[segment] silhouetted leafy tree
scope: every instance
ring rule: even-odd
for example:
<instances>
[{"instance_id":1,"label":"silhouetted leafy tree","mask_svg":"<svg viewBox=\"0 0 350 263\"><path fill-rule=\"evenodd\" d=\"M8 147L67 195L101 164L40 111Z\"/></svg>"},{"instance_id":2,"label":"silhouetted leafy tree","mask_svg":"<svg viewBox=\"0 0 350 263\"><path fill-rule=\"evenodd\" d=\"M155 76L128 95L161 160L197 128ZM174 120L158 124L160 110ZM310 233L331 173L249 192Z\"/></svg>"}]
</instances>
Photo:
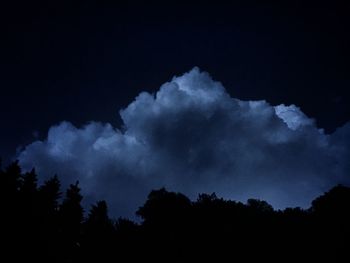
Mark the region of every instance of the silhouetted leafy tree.
<instances>
[{"instance_id":1,"label":"silhouetted leafy tree","mask_svg":"<svg viewBox=\"0 0 350 263\"><path fill-rule=\"evenodd\" d=\"M248 199L247 204L249 208L256 212L261 213L272 213L274 210L272 206L265 201L256 199Z\"/></svg>"},{"instance_id":2,"label":"silhouetted leafy tree","mask_svg":"<svg viewBox=\"0 0 350 263\"><path fill-rule=\"evenodd\" d=\"M312 202L312 208L313 213L320 217L324 217L326 219L330 220L335 219L339 223L339 219L344 223L348 223L350 218L350 188L341 185L337 185L329 191L317 198Z\"/></svg>"},{"instance_id":3,"label":"silhouetted leafy tree","mask_svg":"<svg viewBox=\"0 0 350 263\"><path fill-rule=\"evenodd\" d=\"M165 188L160 188L162 189L152 191L148 196L148 198L144 206L140 207L136 213L144 220L143 224L148 244L152 244L153 247L157 247L159 249L159 253L154 255L156 261L165 261L177 260L180 255L184 252L182 251L183 245L178 241L182 239L184 241L186 231L188 228L187 221L190 221L191 202L187 197L179 193L168 192ZM173 255L173 259L169 259L169 255Z\"/></svg>"},{"instance_id":4,"label":"silhouetted leafy tree","mask_svg":"<svg viewBox=\"0 0 350 263\"><path fill-rule=\"evenodd\" d=\"M140 207L136 213L139 216L143 219L145 224L160 224L172 222L178 220L188 212L191 205L191 201L187 197L180 193L169 192L164 188L159 189L151 191L146 202L144 206Z\"/></svg>"},{"instance_id":5,"label":"silhouetted leafy tree","mask_svg":"<svg viewBox=\"0 0 350 263\"><path fill-rule=\"evenodd\" d=\"M329 191L314 200L312 203L311 211L314 218L314 233L317 238L316 240L317 248L328 252L326 255L328 260L333 260L335 259L340 260L348 255L348 250L350 246L350 242L349 238L350 234L350 188L341 185L337 185ZM332 242L325 242L325 240L332 240Z\"/></svg>"}]
</instances>

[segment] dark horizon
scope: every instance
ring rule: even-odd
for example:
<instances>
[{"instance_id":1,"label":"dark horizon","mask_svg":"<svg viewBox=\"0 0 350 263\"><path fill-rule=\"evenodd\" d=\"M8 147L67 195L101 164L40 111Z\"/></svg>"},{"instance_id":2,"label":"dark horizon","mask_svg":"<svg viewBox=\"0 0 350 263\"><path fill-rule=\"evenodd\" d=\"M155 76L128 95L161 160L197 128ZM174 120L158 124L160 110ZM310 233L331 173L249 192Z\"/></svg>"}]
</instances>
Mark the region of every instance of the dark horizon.
<instances>
[{"instance_id":1,"label":"dark horizon","mask_svg":"<svg viewBox=\"0 0 350 263\"><path fill-rule=\"evenodd\" d=\"M309 209L302 209L298 207L275 211L272 206L264 200L250 199L245 203L219 198L214 194L201 193L194 202L181 193L168 191L164 188L152 190L143 203L136 211L136 215L141 219L138 223L124 217L116 219L110 217L108 203L102 200L93 203L84 211L82 204L83 196L78 182L71 184L63 195L58 176L53 177L41 185L37 185L37 176L34 170L24 174L16 162L4 169L0 168L0 205L3 213L0 219L1 241L0 249L2 257L16 262L23 260L39 262L108 262L120 260L131 262L145 261L150 262L181 262L206 261L225 262L229 259L236 260L269 260L269 262L279 262L285 258L296 260L302 258L309 261L324 260L335 262L344 262L348 257L349 233L349 216L350 188L338 185L314 199Z\"/></svg>"}]
</instances>

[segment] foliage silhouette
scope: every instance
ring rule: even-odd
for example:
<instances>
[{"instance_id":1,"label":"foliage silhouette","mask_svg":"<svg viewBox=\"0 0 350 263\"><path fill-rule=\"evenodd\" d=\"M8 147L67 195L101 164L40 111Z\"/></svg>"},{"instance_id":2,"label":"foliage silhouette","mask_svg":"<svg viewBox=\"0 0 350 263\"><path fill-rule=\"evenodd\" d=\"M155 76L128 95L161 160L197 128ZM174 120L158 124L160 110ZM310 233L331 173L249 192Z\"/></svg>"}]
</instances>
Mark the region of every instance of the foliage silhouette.
<instances>
[{"instance_id":1,"label":"foliage silhouette","mask_svg":"<svg viewBox=\"0 0 350 263\"><path fill-rule=\"evenodd\" d=\"M74 261L78 256L80 252L81 234L81 230L83 219L83 209L81 203L83 197L80 193L79 183L78 180L75 184L71 184L67 190L65 198L59 208L58 215L60 246L60 256L62 256L65 261Z\"/></svg>"},{"instance_id":2,"label":"foliage silhouette","mask_svg":"<svg viewBox=\"0 0 350 263\"><path fill-rule=\"evenodd\" d=\"M110 258L112 258L114 252L113 247L116 243L116 235L114 226L112 220L108 216L108 209L106 201L100 201L95 204L97 205L92 205L88 216L83 226L82 245L84 250L82 254L86 261L87 260L100 261L102 258L105 262Z\"/></svg>"},{"instance_id":3,"label":"foliage silhouette","mask_svg":"<svg viewBox=\"0 0 350 263\"><path fill-rule=\"evenodd\" d=\"M135 213L143 220L139 224L123 217L113 221L108 215L108 207L106 201L98 201L85 215L81 203L83 198L78 182L69 186L62 198L59 179L56 175L39 186L36 171L22 173L17 161L4 169L0 167L0 199L1 215L0 219L1 241L0 245L1 259L9 261L64 262L113 262L122 261L169 262L212 261L216 262L262 260L276 261L299 260L342 262L350 260L348 254L350 230L350 188L342 185L336 186L313 201L310 209L290 208L276 211L265 200L249 199L246 204L239 202L219 198L214 194L200 194L196 200L192 201L183 194L170 192L163 188L151 191L145 203Z\"/></svg>"}]
</instances>

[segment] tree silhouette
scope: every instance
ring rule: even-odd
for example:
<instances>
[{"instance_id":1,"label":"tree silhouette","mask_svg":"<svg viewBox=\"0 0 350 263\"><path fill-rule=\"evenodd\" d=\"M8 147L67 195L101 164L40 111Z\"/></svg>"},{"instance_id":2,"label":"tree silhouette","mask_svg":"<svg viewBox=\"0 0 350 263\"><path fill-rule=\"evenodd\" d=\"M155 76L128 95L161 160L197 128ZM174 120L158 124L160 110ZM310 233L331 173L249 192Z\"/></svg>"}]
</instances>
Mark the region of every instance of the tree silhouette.
<instances>
[{"instance_id":1,"label":"tree silhouette","mask_svg":"<svg viewBox=\"0 0 350 263\"><path fill-rule=\"evenodd\" d=\"M13 253L15 248L21 248L23 247L21 242L16 242L18 241L16 237L20 236L22 231L21 222L21 214L19 194L19 189L21 185L21 170L17 160L8 166L5 171L1 171L0 176L0 205L1 209L0 226L2 250L3 251L10 254ZM19 260L21 259L19 255L15 253L15 260ZM7 256L1 255L5 257Z\"/></svg>"},{"instance_id":2,"label":"tree silhouette","mask_svg":"<svg viewBox=\"0 0 350 263\"><path fill-rule=\"evenodd\" d=\"M265 201L256 199L248 199L247 203L248 207L257 212L264 213L272 213L274 210L272 206Z\"/></svg>"},{"instance_id":3,"label":"tree silhouette","mask_svg":"<svg viewBox=\"0 0 350 263\"><path fill-rule=\"evenodd\" d=\"M111 257L114 252L113 247L116 241L115 238L115 229L112 220L109 218L108 213L107 203L104 201L100 201L93 205L92 206L87 219L84 225L84 237L82 245L84 246L84 250L83 254L87 259L100 260L106 260Z\"/></svg>"},{"instance_id":4,"label":"tree silhouette","mask_svg":"<svg viewBox=\"0 0 350 263\"><path fill-rule=\"evenodd\" d=\"M124 258L131 262L135 262L144 261L148 259L152 259L152 253L149 252L149 245L150 245L148 237L143 229L140 228L142 227L131 220L124 218L120 218L115 221L116 244L115 248L117 248L120 255L120 258Z\"/></svg>"},{"instance_id":5,"label":"tree silhouette","mask_svg":"<svg viewBox=\"0 0 350 263\"><path fill-rule=\"evenodd\" d=\"M330 220L334 219L349 222L350 212L350 188L342 185L337 185L329 191L323 195L315 199L312 203L312 211L320 217L324 217Z\"/></svg>"},{"instance_id":6,"label":"tree silhouette","mask_svg":"<svg viewBox=\"0 0 350 263\"><path fill-rule=\"evenodd\" d=\"M78 256L80 246L81 228L83 220L83 209L81 205L82 198L83 198L80 192L81 190L79 187L79 183L78 181L74 184L70 185L66 192L65 198L59 208L59 226L60 242L61 254L64 260L75 260Z\"/></svg>"},{"instance_id":7,"label":"tree silhouette","mask_svg":"<svg viewBox=\"0 0 350 263\"><path fill-rule=\"evenodd\" d=\"M144 206L140 207L136 213L136 214L144 219L143 226L146 237L146 241L148 244L152 244L153 250L156 246L159 250L159 253L153 255L155 261L164 261L179 260L184 252L183 251L184 246L178 241L184 238L186 233L189 228L187 222L190 222L191 202L187 197L179 193L169 192L164 188L160 189L151 191ZM174 255L172 259L169 259L169 255ZM151 251L152 247L146 250Z\"/></svg>"},{"instance_id":8,"label":"tree silhouette","mask_svg":"<svg viewBox=\"0 0 350 263\"><path fill-rule=\"evenodd\" d=\"M19 195L21 210L22 218L24 218L32 223L36 220L35 215L37 214L38 206L38 197L37 180L37 176L35 172L35 168L21 176L22 177L22 181L21 186L19 190Z\"/></svg>"},{"instance_id":9,"label":"tree silhouette","mask_svg":"<svg viewBox=\"0 0 350 263\"><path fill-rule=\"evenodd\" d=\"M162 224L170 221L172 222L180 219L179 217L183 216L188 210L191 206L191 202L187 197L180 193L169 192L164 188L159 189L151 191L146 202L143 206L139 208L136 214L142 218L146 224L153 224L157 223Z\"/></svg>"},{"instance_id":10,"label":"tree silhouette","mask_svg":"<svg viewBox=\"0 0 350 263\"><path fill-rule=\"evenodd\" d=\"M181 193L170 192L163 188L151 191L145 203L135 212L143 221L139 224L123 217L115 221L109 218L107 203L102 200L91 206L86 218L81 204L82 198L78 182L69 186L62 201L59 180L56 175L38 187L37 175L34 169L23 174L17 162L13 162L5 169L0 168L0 242L0 260L14 262L20 261L47 262L108 262L120 260L131 262L168 262L211 261L216 262L239 261L298 261L303 260L310 261L349 262L350 210L350 188L340 185L336 186L313 201L310 209L292 208L277 211L265 201L256 199L248 199L246 204L217 197L215 193L209 194L200 194L196 200L192 201Z\"/></svg>"},{"instance_id":11,"label":"tree silhouette","mask_svg":"<svg viewBox=\"0 0 350 263\"><path fill-rule=\"evenodd\" d=\"M58 258L59 253L59 240L58 221L59 223L58 214L59 200L61 196L60 188L61 184L56 174L55 176L48 180L44 182L44 184L39 187L38 194L38 205L39 209L38 214L38 220L39 228L38 233L41 246L43 248L42 259L43 262L48 261L55 262L56 258Z\"/></svg>"},{"instance_id":12,"label":"tree silhouette","mask_svg":"<svg viewBox=\"0 0 350 263\"><path fill-rule=\"evenodd\" d=\"M18 161L15 161L8 166L5 171L1 173L1 179L0 177L2 187L1 196L7 198L11 198L12 200L17 198L17 194L20 186L21 186L21 169L18 163Z\"/></svg>"},{"instance_id":13,"label":"tree silhouette","mask_svg":"<svg viewBox=\"0 0 350 263\"><path fill-rule=\"evenodd\" d=\"M349 237L350 235L350 188L341 185L337 185L323 195L315 199L312 203L311 211L312 211L314 218L314 232L317 237L316 244L317 244L317 248L329 252L325 255L328 260L335 259L340 260L348 255L348 249L350 245ZM324 242L325 239L332 240L330 243Z\"/></svg>"},{"instance_id":14,"label":"tree silhouette","mask_svg":"<svg viewBox=\"0 0 350 263\"><path fill-rule=\"evenodd\" d=\"M29 254L30 255L34 256L36 247L41 245L37 235L40 226L39 223L40 221L39 214L38 197L37 180L37 176L34 168L30 171L21 176L22 182L19 191L19 216L22 220L16 228L20 230L22 237L21 239L17 241L19 246L22 247L22 251L27 258Z\"/></svg>"},{"instance_id":15,"label":"tree silhouette","mask_svg":"<svg viewBox=\"0 0 350 263\"><path fill-rule=\"evenodd\" d=\"M50 217L51 216L56 216L58 209L58 203L60 198L62 194L60 190L61 185L57 175L55 175L55 176L45 182L39 189L39 193L41 209L43 213Z\"/></svg>"},{"instance_id":16,"label":"tree silhouette","mask_svg":"<svg viewBox=\"0 0 350 263\"><path fill-rule=\"evenodd\" d=\"M20 192L23 197L23 199L28 199L26 198L32 199L37 193L37 176L34 168L29 172L25 173L22 177L23 179L22 184L20 190Z\"/></svg>"}]
</instances>

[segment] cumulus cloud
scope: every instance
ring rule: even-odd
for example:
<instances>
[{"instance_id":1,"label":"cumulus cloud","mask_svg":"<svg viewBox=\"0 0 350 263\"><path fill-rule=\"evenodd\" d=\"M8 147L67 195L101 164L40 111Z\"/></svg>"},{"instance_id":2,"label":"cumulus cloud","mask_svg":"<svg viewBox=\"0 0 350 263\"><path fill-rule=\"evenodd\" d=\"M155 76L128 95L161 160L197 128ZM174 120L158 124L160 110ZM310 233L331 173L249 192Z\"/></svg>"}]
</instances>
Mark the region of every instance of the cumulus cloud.
<instances>
[{"instance_id":1,"label":"cumulus cloud","mask_svg":"<svg viewBox=\"0 0 350 263\"><path fill-rule=\"evenodd\" d=\"M340 128L333 134L329 135L316 127L314 120L309 118L295 105L283 105L273 106L265 101L243 101L230 96L220 82L216 82L206 73L195 69L162 85L156 94L142 93L120 113L124 125L119 129L107 123L92 122L79 128L68 122L63 122L50 128L46 140L34 142L26 147L18 156L21 165L26 169L35 167L43 180L57 173L65 186L69 183L79 180L87 198L86 203L98 199L106 199L110 204L113 216L131 216L142 203L151 189L164 186L171 190L183 192L193 198L202 192L215 192L220 196L244 201L249 197L265 199L277 208L292 206L308 207L312 199L337 183L349 184L350 180L349 150L350 146L350 123Z\"/></svg>"}]
</instances>

